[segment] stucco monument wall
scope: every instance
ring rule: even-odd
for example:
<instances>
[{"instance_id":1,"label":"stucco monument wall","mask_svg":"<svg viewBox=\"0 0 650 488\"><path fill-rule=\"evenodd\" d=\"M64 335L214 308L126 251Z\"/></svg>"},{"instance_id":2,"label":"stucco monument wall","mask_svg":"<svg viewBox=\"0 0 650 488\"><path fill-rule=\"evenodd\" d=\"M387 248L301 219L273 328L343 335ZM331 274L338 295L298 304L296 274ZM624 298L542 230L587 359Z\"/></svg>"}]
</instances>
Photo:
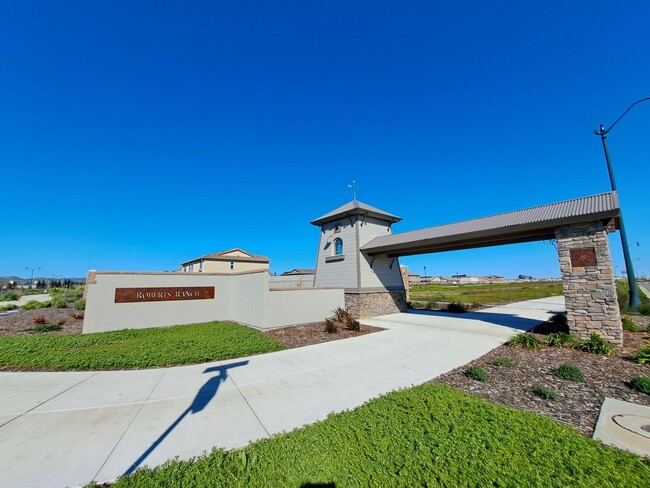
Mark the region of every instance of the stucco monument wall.
<instances>
[{"instance_id":1,"label":"stucco monument wall","mask_svg":"<svg viewBox=\"0 0 650 488\"><path fill-rule=\"evenodd\" d=\"M267 271L258 271L230 274L204 273L159 273L90 271L87 286L87 300L83 332L88 333L131 328L135 329L205 322L216 320L228 320L253 326L262 329L320 321L331 314L334 309L345 305L343 289L291 289L279 291L269 289L269 276Z\"/></svg>"}]
</instances>

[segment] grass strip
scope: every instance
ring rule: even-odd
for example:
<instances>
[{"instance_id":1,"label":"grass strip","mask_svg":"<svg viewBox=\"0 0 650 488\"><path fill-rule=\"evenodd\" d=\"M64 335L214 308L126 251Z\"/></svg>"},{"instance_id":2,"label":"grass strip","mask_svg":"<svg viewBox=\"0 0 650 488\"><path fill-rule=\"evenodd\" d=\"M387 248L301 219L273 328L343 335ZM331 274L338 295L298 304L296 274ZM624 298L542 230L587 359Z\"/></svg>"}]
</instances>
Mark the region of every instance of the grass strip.
<instances>
[{"instance_id":1,"label":"grass strip","mask_svg":"<svg viewBox=\"0 0 650 488\"><path fill-rule=\"evenodd\" d=\"M638 456L604 446L549 418L492 404L444 385L424 385L388 394L351 411L330 416L327 420L299 430L255 443L244 449L228 453L220 450L190 461L171 461L158 468L139 470L118 480L116 487L233 487L266 486L282 487L321 486L351 487L382 486L495 486L514 487L527 486L566 487L645 486L650 476L650 464Z\"/></svg>"},{"instance_id":2,"label":"grass strip","mask_svg":"<svg viewBox=\"0 0 650 488\"><path fill-rule=\"evenodd\" d=\"M410 287L411 301L430 301L470 303L507 303L562 295L562 282L525 282L523 283L489 284L479 285L420 285Z\"/></svg>"},{"instance_id":3,"label":"grass strip","mask_svg":"<svg viewBox=\"0 0 650 488\"><path fill-rule=\"evenodd\" d=\"M235 358L255 354L280 350L284 347L260 333L240 325L222 322L209 323L134 330L134 329L79 335L0 337L0 365L14 367L32 369L78 370L115 369L130 369L188 364Z\"/></svg>"}]
</instances>

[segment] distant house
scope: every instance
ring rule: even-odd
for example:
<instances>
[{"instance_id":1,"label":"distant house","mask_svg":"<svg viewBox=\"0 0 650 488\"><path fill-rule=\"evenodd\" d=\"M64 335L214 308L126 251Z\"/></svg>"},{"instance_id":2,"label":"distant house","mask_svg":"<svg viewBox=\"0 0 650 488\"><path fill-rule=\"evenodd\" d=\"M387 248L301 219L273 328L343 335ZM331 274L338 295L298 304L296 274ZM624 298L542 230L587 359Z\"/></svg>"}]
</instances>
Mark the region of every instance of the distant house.
<instances>
[{"instance_id":1,"label":"distant house","mask_svg":"<svg viewBox=\"0 0 650 488\"><path fill-rule=\"evenodd\" d=\"M188 272L225 273L230 273L263 270L269 270L270 259L266 257L252 254L239 248L234 248L227 250L205 255L201 257L186 261L181 263L181 272Z\"/></svg>"},{"instance_id":2,"label":"distant house","mask_svg":"<svg viewBox=\"0 0 650 488\"><path fill-rule=\"evenodd\" d=\"M409 285L416 285L420 283L421 281L421 277L419 274L415 273L408 273L408 279Z\"/></svg>"},{"instance_id":3,"label":"distant house","mask_svg":"<svg viewBox=\"0 0 650 488\"><path fill-rule=\"evenodd\" d=\"M451 279L456 281L460 284L475 284L480 282L481 281L479 277L471 275L463 274L458 274L456 275L452 275Z\"/></svg>"},{"instance_id":4,"label":"distant house","mask_svg":"<svg viewBox=\"0 0 650 488\"><path fill-rule=\"evenodd\" d=\"M279 276L298 276L311 275L315 275L315 270L313 269L306 269L296 268L292 270L283 273Z\"/></svg>"}]
</instances>

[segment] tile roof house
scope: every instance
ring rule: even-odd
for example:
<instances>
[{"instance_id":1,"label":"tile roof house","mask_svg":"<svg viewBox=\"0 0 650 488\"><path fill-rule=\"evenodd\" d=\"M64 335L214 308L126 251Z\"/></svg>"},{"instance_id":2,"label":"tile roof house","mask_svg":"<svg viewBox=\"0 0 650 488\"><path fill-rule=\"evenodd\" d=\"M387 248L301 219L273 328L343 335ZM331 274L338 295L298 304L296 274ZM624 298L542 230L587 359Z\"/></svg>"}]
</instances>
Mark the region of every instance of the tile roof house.
<instances>
[{"instance_id":1,"label":"tile roof house","mask_svg":"<svg viewBox=\"0 0 650 488\"><path fill-rule=\"evenodd\" d=\"M270 259L264 256L255 255L239 248L235 248L205 255L201 257L186 261L181 263L182 268L181 272L230 273L263 270L269 270Z\"/></svg>"}]
</instances>

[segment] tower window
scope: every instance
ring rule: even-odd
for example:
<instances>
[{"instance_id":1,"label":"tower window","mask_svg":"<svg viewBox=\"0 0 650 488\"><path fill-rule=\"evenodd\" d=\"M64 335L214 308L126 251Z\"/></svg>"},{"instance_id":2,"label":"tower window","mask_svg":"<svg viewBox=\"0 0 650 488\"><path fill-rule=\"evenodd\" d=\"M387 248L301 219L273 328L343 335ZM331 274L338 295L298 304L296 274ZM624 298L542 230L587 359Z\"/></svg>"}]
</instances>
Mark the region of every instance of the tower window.
<instances>
[{"instance_id":1,"label":"tower window","mask_svg":"<svg viewBox=\"0 0 650 488\"><path fill-rule=\"evenodd\" d=\"M335 255L343 255L343 242L341 238L336 238L334 241L334 247Z\"/></svg>"}]
</instances>

